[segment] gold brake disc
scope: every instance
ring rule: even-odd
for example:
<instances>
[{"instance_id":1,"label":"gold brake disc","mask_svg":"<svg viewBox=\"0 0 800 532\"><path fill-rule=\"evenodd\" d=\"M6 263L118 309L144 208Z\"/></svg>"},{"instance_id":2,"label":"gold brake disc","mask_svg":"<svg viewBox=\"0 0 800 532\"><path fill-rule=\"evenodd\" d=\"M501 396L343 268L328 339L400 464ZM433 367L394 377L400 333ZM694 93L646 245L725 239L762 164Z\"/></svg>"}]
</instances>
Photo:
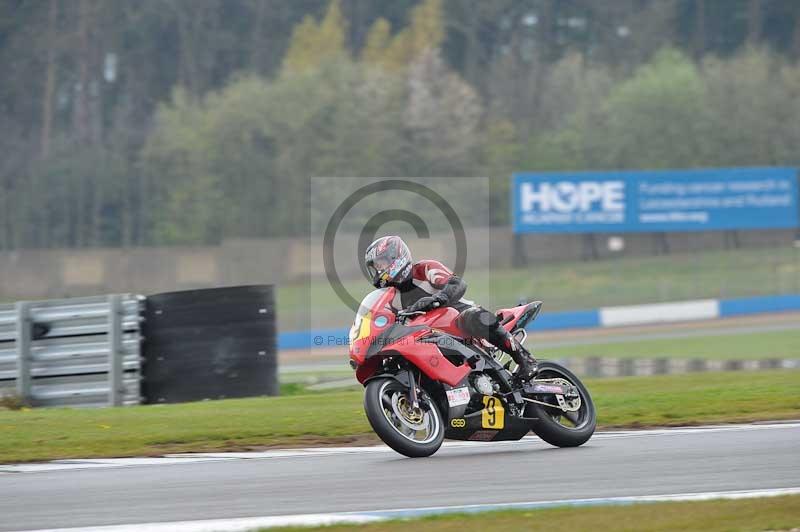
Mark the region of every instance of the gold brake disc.
<instances>
[{"instance_id":1,"label":"gold brake disc","mask_svg":"<svg viewBox=\"0 0 800 532\"><path fill-rule=\"evenodd\" d=\"M392 401L392 407L396 416L398 416L403 424L412 429L417 431L426 429L426 415L418 408L413 408L408 402L407 398L398 394L394 394Z\"/></svg>"}]
</instances>

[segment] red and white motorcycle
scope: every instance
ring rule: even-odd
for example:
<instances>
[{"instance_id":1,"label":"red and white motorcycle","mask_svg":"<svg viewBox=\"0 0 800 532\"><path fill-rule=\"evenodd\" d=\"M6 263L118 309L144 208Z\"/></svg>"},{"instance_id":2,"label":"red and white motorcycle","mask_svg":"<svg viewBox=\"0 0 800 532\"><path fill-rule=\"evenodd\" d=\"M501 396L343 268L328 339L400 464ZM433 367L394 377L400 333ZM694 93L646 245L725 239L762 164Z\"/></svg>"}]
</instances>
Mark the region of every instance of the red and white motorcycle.
<instances>
[{"instance_id":1,"label":"red and white motorcycle","mask_svg":"<svg viewBox=\"0 0 800 532\"><path fill-rule=\"evenodd\" d=\"M365 411L372 428L385 443L399 453L411 457L428 457L438 450L444 439L483 441L518 440L532 431L545 441L559 447L580 446L591 438L596 426L596 412L588 390L573 373L561 365L541 360L534 380L520 382L514 378L511 358L484 341L467 337L455 326L459 312L449 307L438 308L425 313L396 313L390 305L395 295L395 288L382 288L369 293L362 302L350 333L350 361L359 382L365 386ZM497 311L503 326L522 343L527 336L524 328L540 313L541 301Z\"/></svg>"}]
</instances>

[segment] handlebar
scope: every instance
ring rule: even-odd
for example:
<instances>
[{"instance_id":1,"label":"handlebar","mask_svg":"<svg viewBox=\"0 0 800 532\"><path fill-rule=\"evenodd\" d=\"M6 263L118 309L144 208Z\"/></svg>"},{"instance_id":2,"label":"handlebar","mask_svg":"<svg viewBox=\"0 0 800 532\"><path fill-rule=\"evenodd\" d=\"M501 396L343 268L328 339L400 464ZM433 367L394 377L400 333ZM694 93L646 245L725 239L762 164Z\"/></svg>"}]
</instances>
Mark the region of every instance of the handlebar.
<instances>
[{"instance_id":1,"label":"handlebar","mask_svg":"<svg viewBox=\"0 0 800 532\"><path fill-rule=\"evenodd\" d=\"M426 313L426 311L420 311L422 310L415 311L399 310L396 315L400 318L406 318L419 315L422 315ZM436 308L440 307L440 303L438 302L433 303L433 308Z\"/></svg>"},{"instance_id":2,"label":"handlebar","mask_svg":"<svg viewBox=\"0 0 800 532\"><path fill-rule=\"evenodd\" d=\"M408 317L425 314L427 312L421 311L399 311L397 314L398 317Z\"/></svg>"}]
</instances>

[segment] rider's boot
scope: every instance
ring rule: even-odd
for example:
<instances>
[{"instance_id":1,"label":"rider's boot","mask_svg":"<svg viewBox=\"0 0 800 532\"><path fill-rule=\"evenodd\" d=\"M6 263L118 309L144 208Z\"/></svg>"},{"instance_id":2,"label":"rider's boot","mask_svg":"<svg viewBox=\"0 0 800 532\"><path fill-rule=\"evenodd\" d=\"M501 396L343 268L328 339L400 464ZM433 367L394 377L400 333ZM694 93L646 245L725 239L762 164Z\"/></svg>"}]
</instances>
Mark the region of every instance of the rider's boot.
<instances>
[{"instance_id":1,"label":"rider's boot","mask_svg":"<svg viewBox=\"0 0 800 532\"><path fill-rule=\"evenodd\" d=\"M522 346L519 342L512 338L515 348L512 352L509 352L513 360L517 363L518 367L514 375L522 381L528 381L534 378L538 370L538 365L536 361L529 351Z\"/></svg>"},{"instance_id":2,"label":"rider's boot","mask_svg":"<svg viewBox=\"0 0 800 532\"><path fill-rule=\"evenodd\" d=\"M537 371L537 363L530 353L502 326L496 315L480 307L474 307L464 310L459 319L459 327L472 336L483 338L502 351L510 355L518 366L515 376L522 381L527 381L533 378Z\"/></svg>"},{"instance_id":3,"label":"rider's boot","mask_svg":"<svg viewBox=\"0 0 800 532\"><path fill-rule=\"evenodd\" d=\"M535 376L538 370L538 365L535 359L526 348L498 323L492 335L494 340L500 340L491 342L502 351L510 355L518 367L514 374L516 378L522 381L529 381Z\"/></svg>"}]
</instances>

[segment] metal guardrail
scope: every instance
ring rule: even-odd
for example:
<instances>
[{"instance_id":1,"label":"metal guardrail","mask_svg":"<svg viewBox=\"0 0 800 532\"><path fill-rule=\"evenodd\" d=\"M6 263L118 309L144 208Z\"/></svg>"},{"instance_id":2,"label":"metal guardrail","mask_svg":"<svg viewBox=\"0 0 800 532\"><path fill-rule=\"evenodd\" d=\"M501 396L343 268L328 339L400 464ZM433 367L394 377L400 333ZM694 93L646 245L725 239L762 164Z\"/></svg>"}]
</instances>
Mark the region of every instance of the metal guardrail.
<instances>
[{"instance_id":1,"label":"metal guardrail","mask_svg":"<svg viewBox=\"0 0 800 532\"><path fill-rule=\"evenodd\" d=\"M751 359L747 360L731 359L667 358L625 358L603 357L576 357L555 360L569 368L580 376L593 378L604 377L667 375L706 372L771 370L772 369L800 369L800 359Z\"/></svg>"},{"instance_id":2,"label":"metal guardrail","mask_svg":"<svg viewBox=\"0 0 800 532\"><path fill-rule=\"evenodd\" d=\"M140 403L141 359L140 315L144 297L130 294L32 302L19 302L14 305L0 305L0 394L15 394L23 401L34 406L120 406Z\"/></svg>"}]
</instances>

